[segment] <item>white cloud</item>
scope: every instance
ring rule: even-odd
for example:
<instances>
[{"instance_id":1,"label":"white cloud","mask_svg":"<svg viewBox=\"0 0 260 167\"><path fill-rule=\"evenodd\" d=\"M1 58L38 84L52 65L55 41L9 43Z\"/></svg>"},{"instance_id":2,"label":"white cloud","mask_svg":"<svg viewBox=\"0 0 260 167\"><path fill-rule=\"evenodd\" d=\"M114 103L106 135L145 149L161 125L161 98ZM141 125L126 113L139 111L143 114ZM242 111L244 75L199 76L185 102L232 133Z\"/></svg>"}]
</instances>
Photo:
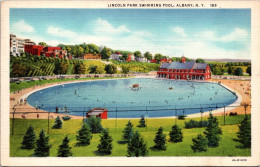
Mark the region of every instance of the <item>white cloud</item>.
<instances>
[{"instance_id":1,"label":"white cloud","mask_svg":"<svg viewBox=\"0 0 260 167\"><path fill-rule=\"evenodd\" d=\"M67 30L60 28L52 26L49 26L47 30L47 34L48 33L54 36L62 37L73 38L78 35L74 32L69 30Z\"/></svg>"},{"instance_id":2,"label":"white cloud","mask_svg":"<svg viewBox=\"0 0 260 167\"><path fill-rule=\"evenodd\" d=\"M183 37L186 37L187 35L184 30L183 28L179 27L174 27L176 28L172 28L172 31L179 35Z\"/></svg>"},{"instance_id":3,"label":"white cloud","mask_svg":"<svg viewBox=\"0 0 260 167\"><path fill-rule=\"evenodd\" d=\"M237 28L230 32L230 33L225 35L219 36L216 35L215 32L211 31L204 31L196 35L195 36L204 40L219 42L240 42L246 40L248 38L248 34L246 30L238 28Z\"/></svg>"},{"instance_id":4,"label":"white cloud","mask_svg":"<svg viewBox=\"0 0 260 167\"><path fill-rule=\"evenodd\" d=\"M13 33L30 33L34 32L34 28L30 25L25 22L24 20L21 20L15 23L13 23L12 30L13 31L15 32Z\"/></svg>"},{"instance_id":5,"label":"white cloud","mask_svg":"<svg viewBox=\"0 0 260 167\"><path fill-rule=\"evenodd\" d=\"M106 20L104 20L100 18L95 21L95 25L94 29L96 33L106 33L108 36L109 34L122 33L126 32L128 33L131 31L125 27L127 26L122 25L118 27L115 27Z\"/></svg>"}]
</instances>

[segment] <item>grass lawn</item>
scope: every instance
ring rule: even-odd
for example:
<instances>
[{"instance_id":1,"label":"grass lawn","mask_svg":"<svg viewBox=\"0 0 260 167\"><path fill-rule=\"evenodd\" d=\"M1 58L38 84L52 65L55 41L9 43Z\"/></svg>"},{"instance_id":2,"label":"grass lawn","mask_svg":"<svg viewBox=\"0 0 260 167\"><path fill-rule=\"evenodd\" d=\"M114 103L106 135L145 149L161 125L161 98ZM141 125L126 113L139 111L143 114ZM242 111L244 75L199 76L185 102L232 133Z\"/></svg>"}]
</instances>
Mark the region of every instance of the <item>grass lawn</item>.
<instances>
[{"instance_id":1,"label":"grass lawn","mask_svg":"<svg viewBox=\"0 0 260 167\"><path fill-rule=\"evenodd\" d=\"M169 133L171 126L175 124L175 119L148 119L147 124L148 128L138 128L137 126L140 119L133 119L131 120L134 125L134 130L138 130L144 138L147 143L148 148L152 147L154 144L153 140L157 130L161 125L164 129L164 132L167 136L167 151L154 151L149 149L149 156L251 156L251 149L244 149L238 148L239 143L232 140L236 137L236 132L239 130L237 125L244 117L244 115L239 115L237 116L226 116L226 126L223 125L223 116L218 116L219 123L223 131L219 147L211 148L206 152L194 153L190 147L192 144L192 138L196 137L199 133L203 133L205 128L200 128L184 129L184 122L190 119L182 120L177 120L177 124L182 127L184 138L183 142L179 143L174 143L168 142L169 138ZM56 156L58 147L61 143L66 134L67 134L70 140L70 145L72 148L73 156L83 157L88 156L98 156L94 153L97 149L100 137L99 134L94 134L90 146L78 147L75 146L76 140L76 135L82 124L82 120L78 120L74 119L74 120L63 121L63 129L50 129L49 134L49 141L52 146L50 152L50 156ZM48 120L15 119L14 134L10 136L10 157L25 157L32 156L34 150L24 150L20 148L23 136L30 124L33 126L38 137L40 130L44 128L47 133ZM110 120L102 120L102 124L104 128L108 128L113 139L113 147L111 156L126 156L127 152L127 144L120 144L123 130L128 120L126 119ZM50 120L50 128L53 124L55 120ZM12 120L10 120L10 127L12 127ZM192 118L195 120L200 120L200 118Z\"/></svg>"},{"instance_id":2,"label":"grass lawn","mask_svg":"<svg viewBox=\"0 0 260 167\"><path fill-rule=\"evenodd\" d=\"M38 81L40 80L32 81L25 81L18 83L20 84L16 83L10 83L10 91L11 93L16 91L20 91L19 90L31 87L38 85L42 85L50 83L56 83L61 82L72 81L79 80L77 81L87 80L91 80L106 79L123 78L128 78L126 77L100 77L96 78L81 78L77 79L73 78L60 79L44 80Z\"/></svg>"}]
</instances>

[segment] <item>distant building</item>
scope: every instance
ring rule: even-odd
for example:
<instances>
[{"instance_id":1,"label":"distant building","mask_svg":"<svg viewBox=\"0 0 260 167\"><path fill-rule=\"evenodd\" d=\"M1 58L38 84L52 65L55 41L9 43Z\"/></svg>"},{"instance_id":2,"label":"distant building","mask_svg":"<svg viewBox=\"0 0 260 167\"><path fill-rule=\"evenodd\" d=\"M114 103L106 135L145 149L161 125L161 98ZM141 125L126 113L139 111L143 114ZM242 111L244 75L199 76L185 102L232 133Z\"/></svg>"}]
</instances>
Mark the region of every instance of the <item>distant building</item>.
<instances>
[{"instance_id":1,"label":"distant building","mask_svg":"<svg viewBox=\"0 0 260 167\"><path fill-rule=\"evenodd\" d=\"M136 57L136 61L141 62L147 62L147 58L143 57Z\"/></svg>"},{"instance_id":2,"label":"distant building","mask_svg":"<svg viewBox=\"0 0 260 167\"><path fill-rule=\"evenodd\" d=\"M27 53L34 55L40 56L43 50L43 46L41 45L30 45L26 44L25 46L24 44L24 51Z\"/></svg>"},{"instance_id":3,"label":"distant building","mask_svg":"<svg viewBox=\"0 0 260 167\"><path fill-rule=\"evenodd\" d=\"M211 71L209 65L206 63L197 63L193 61L187 62L185 61L185 57L182 57L182 61L181 62L163 63L160 67L158 72L157 73L157 77L160 78L174 79L187 80L206 80L211 78Z\"/></svg>"},{"instance_id":4,"label":"distant building","mask_svg":"<svg viewBox=\"0 0 260 167\"><path fill-rule=\"evenodd\" d=\"M86 60L87 59L101 59L101 55L99 54L95 54L97 55L90 53L86 53L88 54L84 54L82 58L82 59Z\"/></svg>"},{"instance_id":5,"label":"distant building","mask_svg":"<svg viewBox=\"0 0 260 167\"><path fill-rule=\"evenodd\" d=\"M160 63L171 63L172 61L172 59L160 59ZM151 61L150 59L150 63L157 63L157 60L156 59L152 59Z\"/></svg>"},{"instance_id":6,"label":"distant building","mask_svg":"<svg viewBox=\"0 0 260 167\"><path fill-rule=\"evenodd\" d=\"M35 45L35 43L29 39L27 39L17 38L16 35L12 34L10 34L10 53L14 56L20 56L21 53L25 52L24 47L25 43L27 45Z\"/></svg>"},{"instance_id":7,"label":"distant building","mask_svg":"<svg viewBox=\"0 0 260 167\"><path fill-rule=\"evenodd\" d=\"M119 62L120 58L120 57L124 56L119 52L116 52L112 54L111 53L110 59L114 60L118 60Z\"/></svg>"}]
</instances>

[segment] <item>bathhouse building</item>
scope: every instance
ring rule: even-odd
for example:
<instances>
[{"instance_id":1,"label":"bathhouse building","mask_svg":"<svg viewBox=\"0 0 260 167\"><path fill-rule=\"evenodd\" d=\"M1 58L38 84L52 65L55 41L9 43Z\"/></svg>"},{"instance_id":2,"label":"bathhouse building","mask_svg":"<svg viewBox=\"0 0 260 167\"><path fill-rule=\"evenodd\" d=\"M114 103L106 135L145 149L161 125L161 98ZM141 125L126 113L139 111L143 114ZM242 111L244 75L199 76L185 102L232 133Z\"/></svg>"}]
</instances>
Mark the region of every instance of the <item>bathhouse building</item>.
<instances>
[{"instance_id":1,"label":"bathhouse building","mask_svg":"<svg viewBox=\"0 0 260 167\"><path fill-rule=\"evenodd\" d=\"M182 57L182 61L181 62L163 63L160 67L158 72L157 73L157 77L160 78L174 79L187 80L206 80L211 78L211 71L209 65L206 63L197 63L193 61L187 62L185 61L185 57Z\"/></svg>"}]
</instances>

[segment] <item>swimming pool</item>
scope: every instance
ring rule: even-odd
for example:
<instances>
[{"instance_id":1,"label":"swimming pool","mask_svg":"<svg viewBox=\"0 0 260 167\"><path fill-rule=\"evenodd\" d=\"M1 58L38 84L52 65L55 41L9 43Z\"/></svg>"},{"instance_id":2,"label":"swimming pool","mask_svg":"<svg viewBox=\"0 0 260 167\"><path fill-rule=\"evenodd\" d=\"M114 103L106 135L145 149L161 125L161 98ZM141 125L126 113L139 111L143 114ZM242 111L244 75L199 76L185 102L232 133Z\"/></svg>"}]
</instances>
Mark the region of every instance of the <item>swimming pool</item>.
<instances>
[{"instance_id":1,"label":"swimming pool","mask_svg":"<svg viewBox=\"0 0 260 167\"><path fill-rule=\"evenodd\" d=\"M45 111L55 112L55 108L58 107L60 112L69 111L71 115L82 115L84 111L99 107L108 109L108 118L137 118L143 115L150 117L160 117L175 116L175 111L170 109L178 109L177 112L178 115L195 113L208 111L212 109L211 107L221 106L221 107L229 105L236 101L237 97L234 93L216 83L196 82L192 82L175 80L135 78L134 79L101 80L73 83L60 85L40 90L28 96L27 100L30 105L34 106L36 105ZM139 84L139 88L135 89L131 89L134 84Z\"/></svg>"}]
</instances>

